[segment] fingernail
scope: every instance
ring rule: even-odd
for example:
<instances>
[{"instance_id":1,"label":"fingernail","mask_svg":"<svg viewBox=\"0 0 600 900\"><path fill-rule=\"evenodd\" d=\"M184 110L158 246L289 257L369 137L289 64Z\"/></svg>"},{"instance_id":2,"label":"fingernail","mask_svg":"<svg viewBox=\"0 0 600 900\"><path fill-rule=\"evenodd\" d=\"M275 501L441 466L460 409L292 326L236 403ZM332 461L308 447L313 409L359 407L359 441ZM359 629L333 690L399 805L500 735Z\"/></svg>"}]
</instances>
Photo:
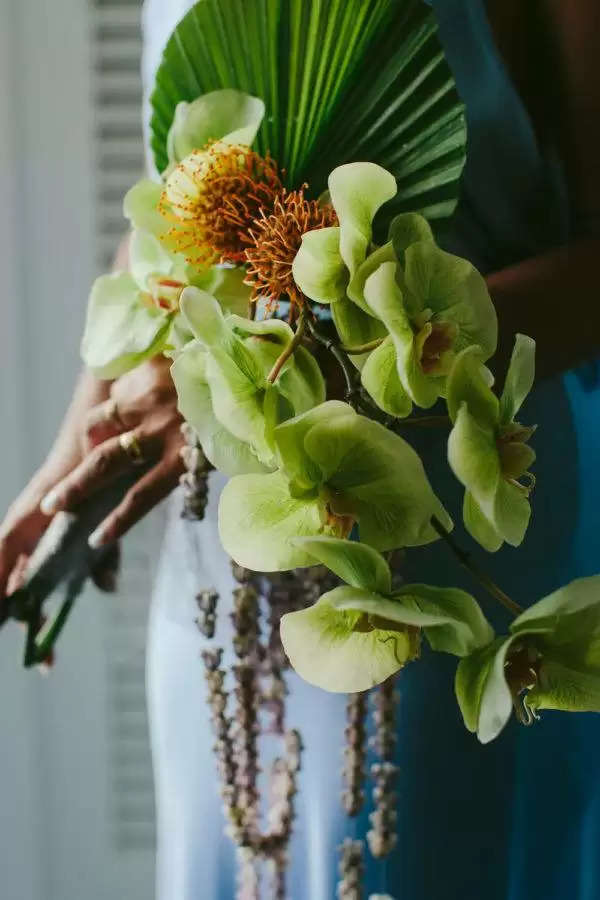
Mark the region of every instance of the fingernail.
<instances>
[{"instance_id":1,"label":"fingernail","mask_svg":"<svg viewBox=\"0 0 600 900\"><path fill-rule=\"evenodd\" d=\"M103 546L106 542L106 536L103 528L100 525L95 531L91 533L88 539L88 544L91 549L98 549Z\"/></svg>"},{"instance_id":2,"label":"fingernail","mask_svg":"<svg viewBox=\"0 0 600 900\"><path fill-rule=\"evenodd\" d=\"M46 515L50 515L56 512L58 508L58 504L59 496L57 491L54 488L45 495L40 504L41 511Z\"/></svg>"}]
</instances>

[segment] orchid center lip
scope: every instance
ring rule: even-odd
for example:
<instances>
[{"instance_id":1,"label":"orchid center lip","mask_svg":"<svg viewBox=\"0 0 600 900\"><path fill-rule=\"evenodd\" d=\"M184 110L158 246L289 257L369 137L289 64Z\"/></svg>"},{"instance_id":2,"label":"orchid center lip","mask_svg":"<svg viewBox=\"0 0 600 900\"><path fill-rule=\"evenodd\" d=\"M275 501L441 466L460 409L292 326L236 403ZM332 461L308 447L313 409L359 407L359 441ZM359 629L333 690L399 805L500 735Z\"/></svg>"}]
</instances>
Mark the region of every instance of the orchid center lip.
<instances>
[{"instance_id":1,"label":"orchid center lip","mask_svg":"<svg viewBox=\"0 0 600 900\"><path fill-rule=\"evenodd\" d=\"M457 327L453 322L438 321L433 317L430 310L425 310L419 318L428 313L429 317L415 336L417 353L423 372L427 375L444 375L449 372L454 355L454 347L458 331Z\"/></svg>"}]
</instances>

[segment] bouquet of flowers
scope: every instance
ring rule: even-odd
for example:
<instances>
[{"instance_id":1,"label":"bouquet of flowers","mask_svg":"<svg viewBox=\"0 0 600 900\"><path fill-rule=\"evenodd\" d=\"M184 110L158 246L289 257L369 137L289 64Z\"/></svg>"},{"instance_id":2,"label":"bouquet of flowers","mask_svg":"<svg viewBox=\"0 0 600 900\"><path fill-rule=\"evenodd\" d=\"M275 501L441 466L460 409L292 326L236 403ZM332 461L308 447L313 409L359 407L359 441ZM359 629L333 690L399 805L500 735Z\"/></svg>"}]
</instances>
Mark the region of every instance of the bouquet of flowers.
<instances>
[{"instance_id":1,"label":"bouquet of flowers","mask_svg":"<svg viewBox=\"0 0 600 900\"><path fill-rule=\"evenodd\" d=\"M600 711L600 576L579 579L523 609L475 563L453 535L453 515L433 490L411 437L429 427L447 430L447 465L464 488L462 520L471 539L488 552L521 544L530 521L535 453L530 444L535 429L520 412L534 381L534 340L518 334L501 393L489 367L497 346L497 317L484 280L471 263L442 250L437 241L456 205L466 149L465 119L429 8L419 0L255 1L201 0L180 23L165 50L153 95L152 144L159 178L139 181L125 197L124 211L132 226L130 271L99 277L92 289L82 350L85 363L101 377L114 378L157 353L169 354L181 411L209 464L230 477L219 502L219 534L242 582L235 613L246 622L240 660L251 660L257 636L248 623L256 613L256 573L267 573L279 587L290 571L320 566L316 595L280 618L280 638L288 661L302 677L326 690L350 693L349 715L359 715L362 692L382 683L418 656L423 639L433 651L457 656L455 692L466 727L485 743L496 738L514 711L528 725L545 709ZM482 592L504 606L511 619L504 634L496 635L474 595L452 585L408 584L394 576L394 553L443 541ZM241 799L231 772L226 804L237 842L264 854L268 839L254 846L247 812L256 799ZM212 699L224 695L219 653L205 653ZM227 770L226 727L221 721L222 769ZM214 619L214 597L206 608Z\"/></svg>"}]
</instances>

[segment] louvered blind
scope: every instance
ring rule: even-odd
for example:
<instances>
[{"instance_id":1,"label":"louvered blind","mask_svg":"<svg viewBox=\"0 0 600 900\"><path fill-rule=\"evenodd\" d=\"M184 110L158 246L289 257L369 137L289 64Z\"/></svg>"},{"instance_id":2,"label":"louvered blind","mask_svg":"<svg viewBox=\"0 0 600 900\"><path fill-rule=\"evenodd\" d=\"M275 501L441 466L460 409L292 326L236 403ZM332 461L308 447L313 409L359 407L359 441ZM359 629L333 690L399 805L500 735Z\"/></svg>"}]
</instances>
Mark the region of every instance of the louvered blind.
<instances>
[{"instance_id":1,"label":"louvered blind","mask_svg":"<svg viewBox=\"0 0 600 900\"><path fill-rule=\"evenodd\" d=\"M122 212L122 202L125 192L142 173L144 162L141 116L142 102L142 85L140 71L142 42L141 37L141 0L92 0L92 37L94 80L95 136L97 184L96 192L97 214L97 254L98 268L102 271L110 268L116 247L125 230Z\"/></svg>"},{"instance_id":2,"label":"louvered blind","mask_svg":"<svg viewBox=\"0 0 600 900\"><path fill-rule=\"evenodd\" d=\"M106 654L111 797L108 807L111 812L110 828L115 849L124 852L154 848L154 805L145 698L144 659L148 605L161 528L160 517L152 516L136 527L124 543L122 568L118 593L109 597L106 618ZM116 249L127 227L121 210L124 193L143 172L144 162L142 129L141 36L141 0L89 0L92 33L95 170L96 257L98 272L110 269Z\"/></svg>"}]
</instances>

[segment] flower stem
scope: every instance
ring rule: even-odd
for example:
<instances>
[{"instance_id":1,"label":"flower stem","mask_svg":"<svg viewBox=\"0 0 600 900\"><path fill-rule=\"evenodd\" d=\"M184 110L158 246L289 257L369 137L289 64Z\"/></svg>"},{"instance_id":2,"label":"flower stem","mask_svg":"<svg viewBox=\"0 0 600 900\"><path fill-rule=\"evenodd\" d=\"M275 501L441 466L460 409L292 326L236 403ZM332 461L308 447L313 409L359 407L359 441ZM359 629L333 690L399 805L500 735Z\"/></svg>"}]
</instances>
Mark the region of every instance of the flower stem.
<instances>
[{"instance_id":1,"label":"flower stem","mask_svg":"<svg viewBox=\"0 0 600 900\"><path fill-rule=\"evenodd\" d=\"M467 569L476 580L484 587L486 591L515 616L520 615L524 609L514 601L497 586L493 580L472 561L470 555L458 545L452 536L438 519L434 515L431 520L432 527L448 545L462 566Z\"/></svg>"},{"instance_id":2,"label":"flower stem","mask_svg":"<svg viewBox=\"0 0 600 900\"><path fill-rule=\"evenodd\" d=\"M401 426L428 427L442 427L450 425L450 418L446 415L433 415L431 416L425 416L409 417L401 420L397 420Z\"/></svg>"},{"instance_id":3,"label":"flower stem","mask_svg":"<svg viewBox=\"0 0 600 900\"><path fill-rule=\"evenodd\" d=\"M287 361L293 354L299 345L302 339L304 333L306 320L306 315L304 310L302 310L298 319L296 330L292 339L289 344L285 347L283 351L276 361L267 378L269 383L274 383L278 376L282 368Z\"/></svg>"},{"instance_id":4,"label":"flower stem","mask_svg":"<svg viewBox=\"0 0 600 900\"><path fill-rule=\"evenodd\" d=\"M346 384L346 400L357 410L395 433L399 433L405 426L424 427L437 427L449 425L449 416L431 416L400 418L391 416L380 409L360 384L360 376L349 358L348 353L358 354L373 349L381 343L383 339L379 339L363 345L352 348L339 344L320 331L313 320L307 319L306 324L314 340L324 346L334 357L342 369Z\"/></svg>"},{"instance_id":5,"label":"flower stem","mask_svg":"<svg viewBox=\"0 0 600 900\"><path fill-rule=\"evenodd\" d=\"M340 345L340 349L346 353L352 355L357 355L369 352L380 346L383 342L385 338L378 338L358 346L350 347L344 345Z\"/></svg>"},{"instance_id":6,"label":"flower stem","mask_svg":"<svg viewBox=\"0 0 600 900\"><path fill-rule=\"evenodd\" d=\"M342 369L346 385L346 399L349 404L353 406L357 405L357 398L359 394L359 389L357 383L357 372L350 361L346 352L334 341L319 330L314 321L309 318L306 321L307 326L314 340L326 348L334 357Z\"/></svg>"}]
</instances>

